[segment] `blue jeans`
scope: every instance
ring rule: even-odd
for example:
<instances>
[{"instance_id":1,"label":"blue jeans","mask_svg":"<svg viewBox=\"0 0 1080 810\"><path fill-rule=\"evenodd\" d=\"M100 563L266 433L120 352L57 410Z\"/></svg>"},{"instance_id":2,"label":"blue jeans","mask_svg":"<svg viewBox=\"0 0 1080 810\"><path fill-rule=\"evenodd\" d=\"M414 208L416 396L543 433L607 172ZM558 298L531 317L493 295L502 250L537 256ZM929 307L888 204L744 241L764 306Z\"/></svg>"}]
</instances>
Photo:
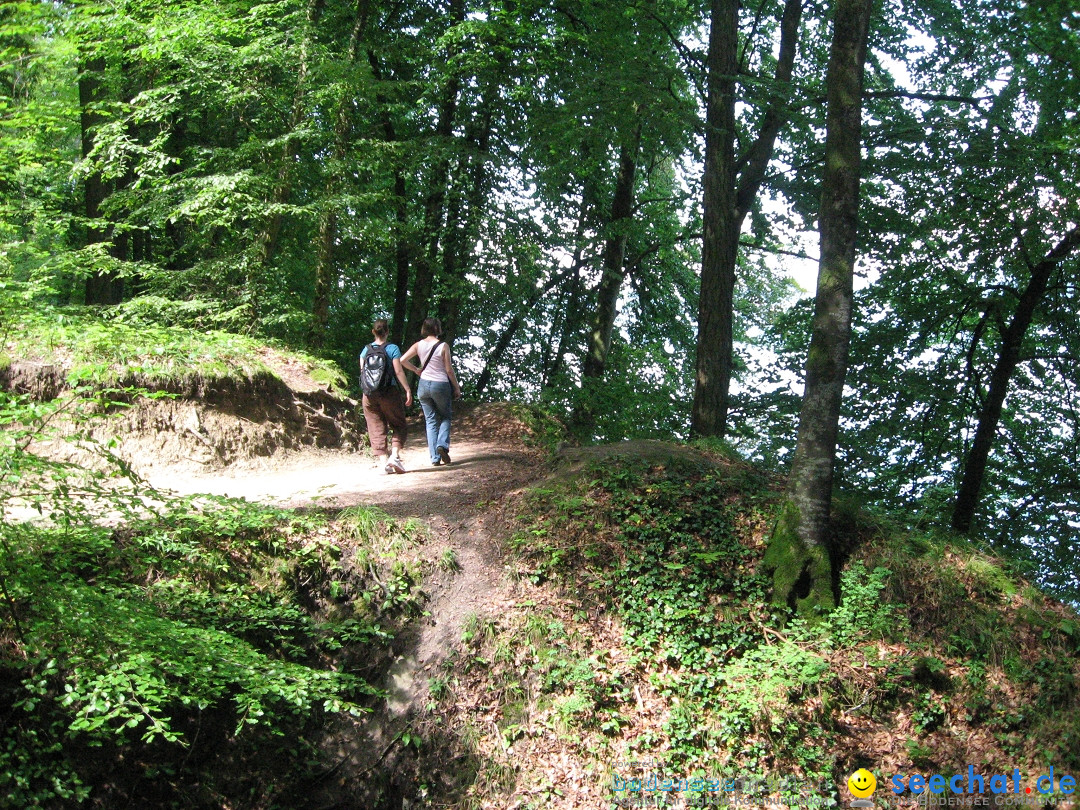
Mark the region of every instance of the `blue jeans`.
<instances>
[{"instance_id":1,"label":"blue jeans","mask_svg":"<svg viewBox=\"0 0 1080 810\"><path fill-rule=\"evenodd\" d=\"M438 382L421 379L418 384L417 395L425 416L428 448L433 463L441 460L436 450L440 445L449 451L452 408L452 385L448 382Z\"/></svg>"}]
</instances>

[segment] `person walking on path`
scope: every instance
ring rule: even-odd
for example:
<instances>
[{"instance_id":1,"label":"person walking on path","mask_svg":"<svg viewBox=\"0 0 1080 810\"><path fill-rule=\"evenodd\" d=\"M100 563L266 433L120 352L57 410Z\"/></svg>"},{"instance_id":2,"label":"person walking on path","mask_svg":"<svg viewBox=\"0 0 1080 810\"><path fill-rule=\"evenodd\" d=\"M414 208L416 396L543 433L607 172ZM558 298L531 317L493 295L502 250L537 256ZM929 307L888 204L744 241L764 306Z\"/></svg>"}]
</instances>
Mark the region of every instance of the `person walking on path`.
<instances>
[{"instance_id":1,"label":"person walking on path","mask_svg":"<svg viewBox=\"0 0 1080 810\"><path fill-rule=\"evenodd\" d=\"M408 432L405 409L412 404L412 393L402 366L402 354L399 346L388 342L388 323L384 318L374 321L372 331L375 341L365 346L360 355L362 404L368 434L377 467L382 473L405 473L401 451L405 444ZM392 448L388 457L387 448L388 428L392 430Z\"/></svg>"},{"instance_id":2,"label":"person walking on path","mask_svg":"<svg viewBox=\"0 0 1080 810\"><path fill-rule=\"evenodd\" d=\"M461 391L452 366L450 347L441 339L442 327L439 319L430 317L424 320L421 329L421 339L407 350L401 359L402 365L419 376L417 395L425 416L428 447L432 465L436 466L450 464L450 434L452 411L452 400L461 398ZM414 358L421 360L420 367L410 361Z\"/></svg>"}]
</instances>

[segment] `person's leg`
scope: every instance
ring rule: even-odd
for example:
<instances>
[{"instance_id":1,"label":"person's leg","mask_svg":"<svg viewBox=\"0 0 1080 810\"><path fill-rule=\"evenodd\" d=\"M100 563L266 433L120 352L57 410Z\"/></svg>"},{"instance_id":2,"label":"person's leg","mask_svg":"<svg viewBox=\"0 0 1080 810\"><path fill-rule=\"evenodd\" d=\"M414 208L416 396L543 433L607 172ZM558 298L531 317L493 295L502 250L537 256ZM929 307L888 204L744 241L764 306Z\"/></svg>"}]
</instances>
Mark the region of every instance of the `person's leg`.
<instances>
[{"instance_id":1,"label":"person's leg","mask_svg":"<svg viewBox=\"0 0 1080 810\"><path fill-rule=\"evenodd\" d=\"M362 405L370 443L372 451L379 469L384 469L387 459L387 428L385 419L379 406L379 402L373 397L365 395L362 399Z\"/></svg>"},{"instance_id":2,"label":"person's leg","mask_svg":"<svg viewBox=\"0 0 1080 810\"><path fill-rule=\"evenodd\" d=\"M436 441L436 451L444 462L449 462L450 435L452 411L452 386L448 383L436 383L438 387L433 396L438 412L438 421ZM445 454L439 453L438 448L443 448Z\"/></svg>"},{"instance_id":3,"label":"person's leg","mask_svg":"<svg viewBox=\"0 0 1080 810\"><path fill-rule=\"evenodd\" d=\"M440 461L436 450L438 433L438 412L431 389L434 384L429 381L421 379L418 385L417 397L420 401L425 418L426 430L429 453L432 464L436 464Z\"/></svg>"},{"instance_id":4,"label":"person's leg","mask_svg":"<svg viewBox=\"0 0 1080 810\"><path fill-rule=\"evenodd\" d=\"M383 415L393 431L391 461L397 472L403 472L405 468L401 464L401 452L406 442L408 430L404 406L404 395L399 389L393 388L385 394L381 407Z\"/></svg>"}]
</instances>

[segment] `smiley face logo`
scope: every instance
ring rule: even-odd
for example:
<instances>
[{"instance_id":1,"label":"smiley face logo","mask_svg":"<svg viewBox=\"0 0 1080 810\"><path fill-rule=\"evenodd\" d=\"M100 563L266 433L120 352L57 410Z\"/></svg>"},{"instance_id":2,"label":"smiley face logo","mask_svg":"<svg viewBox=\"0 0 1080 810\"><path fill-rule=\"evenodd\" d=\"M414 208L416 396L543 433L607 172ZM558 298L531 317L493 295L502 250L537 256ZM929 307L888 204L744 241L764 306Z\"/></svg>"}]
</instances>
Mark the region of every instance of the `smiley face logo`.
<instances>
[{"instance_id":1,"label":"smiley face logo","mask_svg":"<svg viewBox=\"0 0 1080 810\"><path fill-rule=\"evenodd\" d=\"M861 768L849 777L847 784L851 793L858 798L866 798L871 796L876 790L876 778L871 772L864 768Z\"/></svg>"}]
</instances>

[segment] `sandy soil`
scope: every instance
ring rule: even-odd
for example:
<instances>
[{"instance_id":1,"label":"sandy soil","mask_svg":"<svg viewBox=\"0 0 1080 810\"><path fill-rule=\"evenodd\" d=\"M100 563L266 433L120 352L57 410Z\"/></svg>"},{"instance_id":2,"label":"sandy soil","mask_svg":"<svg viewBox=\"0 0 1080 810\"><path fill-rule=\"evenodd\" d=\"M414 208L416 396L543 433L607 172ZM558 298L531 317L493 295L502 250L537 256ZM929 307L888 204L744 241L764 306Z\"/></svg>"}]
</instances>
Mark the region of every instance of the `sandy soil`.
<instances>
[{"instance_id":1,"label":"sandy soil","mask_svg":"<svg viewBox=\"0 0 1080 810\"><path fill-rule=\"evenodd\" d=\"M396 517L440 518L462 519L475 514L475 504L494 500L532 480L538 473L538 455L522 443L524 428L494 405L462 409L454 418L450 450L453 464L433 467L429 459L422 417L414 414L403 455L406 474L385 475L377 468L370 453L309 449L236 463L224 469L191 472L189 467L165 467L148 469L145 476L152 486L185 494L205 493L235 497L288 507L316 506L337 508L359 504L377 505Z\"/></svg>"}]
</instances>

